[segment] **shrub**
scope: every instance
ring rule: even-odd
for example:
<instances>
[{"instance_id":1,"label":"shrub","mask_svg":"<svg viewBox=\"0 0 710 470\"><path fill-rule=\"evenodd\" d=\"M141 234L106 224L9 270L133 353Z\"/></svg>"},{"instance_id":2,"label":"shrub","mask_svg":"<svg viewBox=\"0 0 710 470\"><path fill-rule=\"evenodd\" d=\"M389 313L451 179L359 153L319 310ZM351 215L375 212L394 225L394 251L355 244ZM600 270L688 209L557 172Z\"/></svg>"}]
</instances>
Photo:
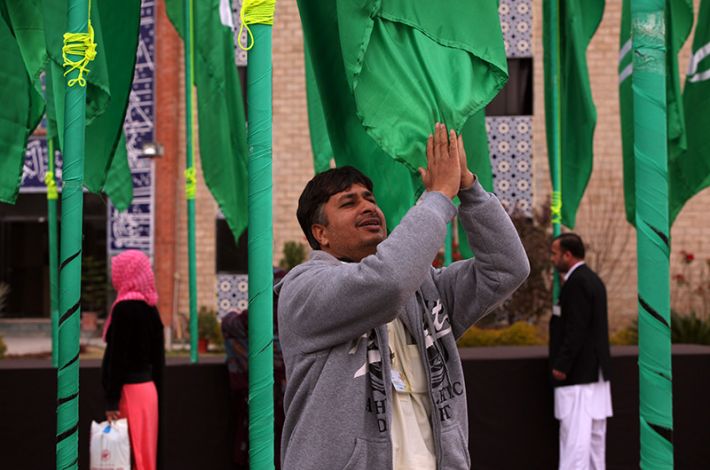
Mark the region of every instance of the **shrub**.
<instances>
[{"instance_id":1,"label":"shrub","mask_svg":"<svg viewBox=\"0 0 710 470\"><path fill-rule=\"evenodd\" d=\"M675 344L693 344L710 345L710 320L701 318L693 312L687 315L680 314L672 310L671 315L671 341ZM638 344L638 320L634 319L629 326L612 335L610 342L615 345L634 345Z\"/></svg>"},{"instance_id":2,"label":"shrub","mask_svg":"<svg viewBox=\"0 0 710 470\"><path fill-rule=\"evenodd\" d=\"M528 257L530 268L530 274L523 284L499 307L482 321L482 325L488 326L504 324L511 325L520 321L538 323L540 318L550 313L552 302L552 266L549 254L549 248L551 236L550 229L550 210L548 202L530 215L518 210L511 215L511 219L519 235Z\"/></svg>"},{"instance_id":3,"label":"shrub","mask_svg":"<svg viewBox=\"0 0 710 470\"><path fill-rule=\"evenodd\" d=\"M458 341L459 347L477 347L494 346L517 345L540 345L545 343L538 333L537 329L534 325L519 320L512 325L504 328L490 329L485 329L474 326L469 329Z\"/></svg>"},{"instance_id":4,"label":"shrub","mask_svg":"<svg viewBox=\"0 0 710 470\"><path fill-rule=\"evenodd\" d=\"M220 326L215 312L202 305L198 313L198 337L201 339L207 339L211 344L219 346L223 343L223 339Z\"/></svg>"},{"instance_id":5,"label":"shrub","mask_svg":"<svg viewBox=\"0 0 710 470\"><path fill-rule=\"evenodd\" d=\"M300 243L292 241L288 241L284 244L283 251L283 257L279 263L279 267L287 271L300 264L305 260L307 252L306 251L306 247Z\"/></svg>"},{"instance_id":6,"label":"shrub","mask_svg":"<svg viewBox=\"0 0 710 470\"><path fill-rule=\"evenodd\" d=\"M3 338L0 336L0 359L3 359L6 353L7 349L6 345L4 342Z\"/></svg>"}]
</instances>

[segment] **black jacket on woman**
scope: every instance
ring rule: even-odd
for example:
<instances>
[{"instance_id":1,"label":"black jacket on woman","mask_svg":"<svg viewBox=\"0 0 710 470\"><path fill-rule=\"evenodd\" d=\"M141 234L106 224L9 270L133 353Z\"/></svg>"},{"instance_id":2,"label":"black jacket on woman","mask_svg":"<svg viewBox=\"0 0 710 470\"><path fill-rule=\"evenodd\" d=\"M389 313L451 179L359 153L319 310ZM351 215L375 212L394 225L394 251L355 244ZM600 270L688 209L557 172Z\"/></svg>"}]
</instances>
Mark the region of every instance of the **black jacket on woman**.
<instances>
[{"instance_id":1,"label":"black jacket on woman","mask_svg":"<svg viewBox=\"0 0 710 470\"><path fill-rule=\"evenodd\" d=\"M159 394L161 388L163 371L165 360L163 326L157 309L140 300L124 300L115 305L106 338L107 343L102 364L102 381L105 394L106 410L118 410L123 385L153 381Z\"/></svg>"}]
</instances>

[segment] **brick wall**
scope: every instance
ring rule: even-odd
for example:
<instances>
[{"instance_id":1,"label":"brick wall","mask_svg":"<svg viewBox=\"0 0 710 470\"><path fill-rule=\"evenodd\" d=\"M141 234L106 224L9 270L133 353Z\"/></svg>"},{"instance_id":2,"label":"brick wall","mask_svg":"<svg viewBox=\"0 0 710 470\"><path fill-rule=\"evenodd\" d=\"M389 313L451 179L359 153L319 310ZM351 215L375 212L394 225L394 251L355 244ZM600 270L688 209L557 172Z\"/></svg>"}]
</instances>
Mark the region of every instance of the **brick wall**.
<instances>
[{"instance_id":1,"label":"brick wall","mask_svg":"<svg viewBox=\"0 0 710 470\"><path fill-rule=\"evenodd\" d=\"M615 328L625 325L637 314L636 298L637 280L635 231L625 220L624 210L620 123L618 97L618 75L617 71L621 10L621 1L606 2L604 17L589 47L587 54L593 98L597 108L598 117L594 143L594 168L590 182L579 209L576 230L589 245L590 262L598 271L607 284L611 326ZM534 0L534 54L535 62L534 85L534 203L540 205L551 193L545 136L542 54L542 1ZM694 252L698 258L710 259L710 244L707 240L710 230L707 224L703 227L704 208L710 201L710 192L705 191L688 204L673 226L672 235L671 274L682 269L679 252L683 250ZM681 74L684 75L688 60L692 35L680 55ZM674 298L674 304L679 305L682 299ZM699 2L695 0L696 12Z\"/></svg>"},{"instance_id":2,"label":"brick wall","mask_svg":"<svg viewBox=\"0 0 710 470\"><path fill-rule=\"evenodd\" d=\"M598 120L594 145L595 154L594 169L588 189L579 209L577 230L589 245L589 261L600 273L608 287L612 328L623 326L636 314L636 245L635 232L624 220L622 163L618 105L617 72L619 28L621 12L621 1L607 2L604 17L588 51L588 57L593 97L597 106ZM284 242L292 240L306 243L295 216L298 195L313 173L306 106L302 32L295 0L283 0L278 3L273 35L273 103L274 263L278 262ZM549 197L550 189L545 136L542 63L542 0L533 0L534 110L533 160L534 164L533 192L535 205L540 205ZM216 208L198 170L197 228L199 305L215 306L215 222ZM710 192L706 191L688 204L673 227L672 274L682 269L679 253L682 249L693 252L699 260L710 258L710 228L702 225L707 218L703 209L710 203ZM179 143L177 179L178 208L176 245L177 251L179 312L187 312L186 223L183 193L184 138L181 134ZM688 60L690 40L679 59L684 72ZM185 116L181 81L179 85L180 107L180 127ZM157 209L157 228L165 216ZM158 91L164 84L160 77Z\"/></svg>"},{"instance_id":3,"label":"brick wall","mask_svg":"<svg viewBox=\"0 0 710 470\"><path fill-rule=\"evenodd\" d=\"M280 259L285 241L298 241L308 246L296 218L297 200L306 183L313 175L313 167L306 104L304 60L303 53L303 37L299 14L295 0L286 0L278 2L273 35L273 170L274 192L273 206L274 224L274 259L276 264Z\"/></svg>"}]
</instances>

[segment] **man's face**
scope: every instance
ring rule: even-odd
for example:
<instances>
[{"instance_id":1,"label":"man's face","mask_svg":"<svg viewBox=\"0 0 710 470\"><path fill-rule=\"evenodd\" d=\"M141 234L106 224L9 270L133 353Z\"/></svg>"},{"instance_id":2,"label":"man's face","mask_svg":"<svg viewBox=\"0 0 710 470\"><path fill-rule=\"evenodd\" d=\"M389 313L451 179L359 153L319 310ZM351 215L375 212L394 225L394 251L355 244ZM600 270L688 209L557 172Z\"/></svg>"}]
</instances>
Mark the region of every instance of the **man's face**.
<instances>
[{"instance_id":1,"label":"man's face","mask_svg":"<svg viewBox=\"0 0 710 470\"><path fill-rule=\"evenodd\" d=\"M572 256L568 251L563 251L560 245L559 240L554 240L551 246L550 253L552 263L559 272L564 274L568 271L571 266Z\"/></svg>"},{"instance_id":2,"label":"man's face","mask_svg":"<svg viewBox=\"0 0 710 470\"><path fill-rule=\"evenodd\" d=\"M321 246L321 249L340 259L344 258L358 262L365 257L375 253L377 245L387 237L385 216L376 204L374 196L367 188L360 184L355 184L347 189L330 197L323 207L323 213L326 224L313 224L312 231L314 236Z\"/></svg>"}]
</instances>

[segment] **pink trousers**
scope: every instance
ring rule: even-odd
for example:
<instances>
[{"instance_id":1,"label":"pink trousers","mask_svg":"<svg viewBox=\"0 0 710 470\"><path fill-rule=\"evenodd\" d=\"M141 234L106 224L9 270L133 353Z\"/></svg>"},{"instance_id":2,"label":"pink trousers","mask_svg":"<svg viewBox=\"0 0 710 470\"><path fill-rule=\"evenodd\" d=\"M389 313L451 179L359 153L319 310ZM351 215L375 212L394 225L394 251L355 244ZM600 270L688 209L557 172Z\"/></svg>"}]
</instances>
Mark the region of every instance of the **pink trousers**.
<instances>
[{"instance_id":1,"label":"pink trousers","mask_svg":"<svg viewBox=\"0 0 710 470\"><path fill-rule=\"evenodd\" d=\"M132 453L134 460L134 470L155 470L157 463L158 425L158 401L157 392L153 381L135 384L123 384L119 408L120 414L127 419Z\"/></svg>"}]
</instances>

